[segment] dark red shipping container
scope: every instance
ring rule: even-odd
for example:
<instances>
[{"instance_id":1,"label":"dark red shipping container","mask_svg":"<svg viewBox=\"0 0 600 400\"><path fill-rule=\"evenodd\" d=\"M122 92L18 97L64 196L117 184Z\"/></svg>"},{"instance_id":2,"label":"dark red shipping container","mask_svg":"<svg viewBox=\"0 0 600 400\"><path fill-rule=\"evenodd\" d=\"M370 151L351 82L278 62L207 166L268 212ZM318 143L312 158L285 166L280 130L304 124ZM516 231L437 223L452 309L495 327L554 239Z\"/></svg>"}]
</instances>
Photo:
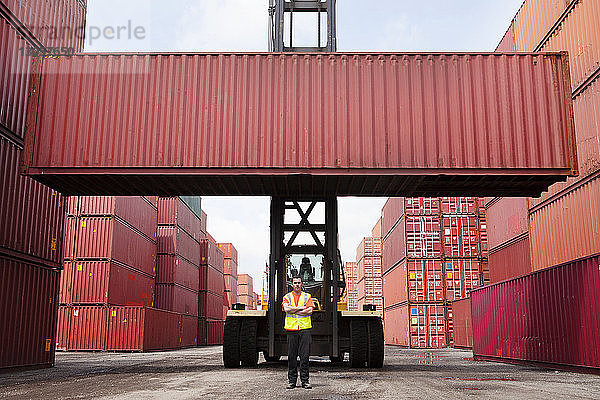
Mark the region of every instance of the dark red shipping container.
<instances>
[{"instance_id":1,"label":"dark red shipping container","mask_svg":"<svg viewBox=\"0 0 600 400\"><path fill-rule=\"evenodd\" d=\"M181 323L180 346L183 347L190 347L198 345L198 317L196 317L185 315L181 315Z\"/></svg>"},{"instance_id":2,"label":"dark red shipping container","mask_svg":"<svg viewBox=\"0 0 600 400\"><path fill-rule=\"evenodd\" d=\"M155 275L155 261L157 244L137 231L124 224L120 220L113 217L79 217L77 225L75 252L74 259L94 259L115 260L153 276Z\"/></svg>"},{"instance_id":3,"label":"dark red shipping container","mask_svg":"<svg viewBox=\"0 0 600 400\"><path fill-rule=\"evenodd\" d=\"M0 323L0 336L2 342L0 346L0 369L22 367L51 367L54 363L55 341L58 301L59 271L11 258L0 253L0 312L2 323Z\"/></svg>"},{"instance_id":4,"label":"dark red shipping container","mask_svg":"<svg viewBox=\"0 0 600 400\"><path fill-rule=\"evenodd\" d=\"M517 278L482 288L471 293L474 343L473 354L476 359L515 362L533 362L568 368L589 368L600 374L600 302L598 298L600 291L600 256L596 255L539 271Z\"/></svg>"},{"instance_id":5,"label":"dark red shipping container","mask_svg":"<svg viewBox=\"0 0 600 400\"><path fill-rule=\"evenodd\" d=\"M486 53L466 54L113 54L80 55L43 60L38 102L27 108L36 125L26 136L23 170L66 194L117 191L121 194L136 194L155 190L165 194L262 195L277 194L396 195L410 187L415 196L458 195L483 190L500 195L537 195L552 183L577 173L571 94L566 53L502 54ZM174 80L152 88L146 82L162 82L165 75ZM318 114L309 112L313 107L330 111ZM121 110L126 108L135 113L129 119ZM489 85L489 76L496 76L495 85ZM480 177L473 186L473 175ZM90 81L103 83L89 86Z\"/></svg>"},{"instance_id":6,"label":"dark red shipping container","mask_svg":"<svg viewBox=\"0 0 600 400\"><path fill-rule=\"evenodd\" d=\"M223 273L215 269L209 265L202 265L200 268L200 290L205 290L217 294L221 294L224 292L225 288L224 284L225 282Z\"/></svg>"},{"instance_id":7,"label":"dark red shipping container","mask_svg":"<svg viewBox=\"0 0 600 400\"><path fill-rule=\"evenodd\" d=\"M112 306L110 310L110 315L108 319L108 328L107 351L154 351L180 349L181 345L181 328L182 316L178 313L146 307L130 307Z\"/></svg>"},{"instance_id":8,"label":"dark red shipping container","mask_svg":"<svg viewBox=\"0 0 600 400\"><path fill-rule=\"evenodd\" d=\"M75 251L76 245L76 240L77 226L79 221L77 217L68 216L64 222L64 229L63 252L63 256L65 260L73 260L76 255Z\"/></svg>"},{"instance_id":9,"label":"dark red shipping container","mask_svg":"<svg viewBox=\"0 0 600 400\"><path fill-rule=\"evenodd\" d=\"M20 150L0 135L0 185L2 189L0 195L0 249L4 247L4 252L13 251L14 255L25 257L29 256L38 259L55 268L62 268L62 251L63 229L65 210L65 198L55 191L19 174L19 158Z\"/></svg>"},{"instance_id":10,"label":"dark red shipping container","mask_svg":"<svg viewBox=\"0 0 600 400\"><path fill-rule=\"evenodd\" d=\"M457 348L473 348L473 332L471 312L471 300L469 296L467 298L455 301L449 307L449 316L452 321L453 331L452 329L453 346Z\"/></svg>"},{"instance_id":11,"label":"dark red shipping container","mask_svg":"<svg viewBox=\"0 0 600 400\"><path fill-rule=\"evenodd\" d=\"M151 240L156 241L157 221L157 208L149 202L142 196L81 196L78 203L79 216L115 216L129 225L142 233Z\"/></svg>"},{"instance_id":12,"label":"dark red shipping container","mask_svg":"<svg viewBox=\"0 0 600 400\"><path fill-rule=\"evenodd\" d=\"M191 236L182 229L176 226L159 226L157 232L158 250L158 254L175 255L181 256L196 266L200 266L200 244Z\"/></svg>"},{"instance_id":13,"label":"dark red shipping container","mask_svg":"<svg viewBox=\"0 0 600 400\"><path fill-rule=\"evenodd\" d=\"M100 261L78 260L67 264L62 276L72 283L63 302L71 304L95 304L152 306L154 297L154 277L113 261Z\"/></svg>"},{"instance_id":14,"label":"dark red shipping container","mask_svg":"<svg viewBox=\"0 0 600 400\"><path fill-rule=\"evenodd\" d=\"M198 339L199 345L221 345L223 336L224 325L224 321L220 319L218 320L213 320L205 318L198 318Z\"/></svg>"},{"instance_id":15,"label":"dark red shipping container","mask_svg":"<svg viewBox=\"0 0 600 400\"><path fill-rule=\"evenodd\" d=\"M55 0L51 1L29 0L4 0L0 6L6 12L10 12L22 27L22 30L28 33L32 45L40 45L51 48L70 47L76 52L82 51L84 46L84 39L86 20L86 8L87 0Z\"/></svg>"},{"instance_id":16,"label":"dark red shipping container","mask_svg":"<svg viewBox=\"0 0 600 400\"><path fill-rule=\"evenodd\" d=\"M67 351L82 351L86 350L101 351L106 350L107 340L108 306L66 306L70 310L69 317L69 331L67 335Z\"/></svg>"},{"instance_id":17,"label":"dark red shipping container","mask_svg":"<svg viewBox=\"0 0 600 400\"><path fill-rule=\"evenodd\" d=\"M532 270L530 244L530 240L528 235L521 235L513 240L491 251L489 257L489 271L491 283L496 283L530 273Z\"/></svg>"},{"instance_id":18,"label":"dark red shipping container","mask_svg":"<svg viewBox=\"0 0 600 400\"><path fill-rule=\"evenodd\" d=\"M59 297L59 304L70 304L71 300L71 294L73 287L72 280L73 276L72 271L72 261L65 260L63 269L60 272Z\"/></svg>"},{"instance_id":19,"label":"dark red shipping container","mask_svg":"<svg viewBox=\"0 0 600 400\"><path fill-rule=\"evenodd\" d=\"M184 258L176 255L157 255L156 282L160 284L177 284L197 292L201 287L200 278L201 268L191 263Z\"/></svg>"},{"instance_id":20,"label":"dark red shipping container","mask_svg":"<svg viewBox=\"0 0 600 400\"><path fill-rule=\"evenodd\" d=\"M69 331L70 322L71 308L67 306L60 306L58 309L58 314L56 330L56 340L55 349L58 350L63 351L67 350L67 343Z\"/></svg>"},{"instance_id":21,"label":"dark red shipping container","mask_svg":"<svg viewBox=\"0 0 600 400\"><path fill-rule=\"evenodd\" d=\"M155 307L161 309L194 316L198 316L198 306L199 308L198 292L176 284L157 284L155 290Z\"/></svg>"},{"instance_id":22,"label":"dark red shipping container","mask_svg":"<svg viewBox=\"0 0 600 400\"><path fill-rule=\"evenodd\" d=\"M225 260L225 255L223 250L220 245L214 243L207 239L200 241L200 260L201 264L206 265L210 265L219 272L223 273Z\"/></svg>"},{"instance_id":23,"label":"dark red shipping container","mask_svg":"<svg viewBox=\"0 0 600 400\"><path fill-rule=\"evenodd\" d=\"M238 261L238 254L237 250L233 244L231 243L218 243L217 245L221 250L223 252L225 260L226 259L232 259L237 265Z\"/></svg>"},{"instance_id":24,"label":"dark red shipping container","mask_svg":"<svg viewBox=\"0 0 600 400\"><path fill-rule=\"evenodd\" d=\"M205 238L205 234L202 229L200 217L195 214L181 198L177 197L160 197L158 201L158 225L164 225L179 226L197 241L201 241Z\"/></svg>"},{"instance_id":25,"label":"dark red shipping container","mask_svg":"<svg viewBox=\"0 0 600 400\"><path fill-rule=\"evenodd\" d=\"M233 304L237 303L238 302L237 293L237 287L235 291L224 290L224 299L223 303L228 305L229 308L231 308Z\"/></svg>"},{"instance_id":26,"label":"dark red shipping container","mask_svg":"<svg viewBox=\"0 0 600 400\"><path fill-rule=\"evenodd\" d=\"M199 294L199 316L204 317L209 319L213 319L217 320L222 318L223 307L224 303L223 293L217 294L205 291L201 291Z\"/></svg>"},{"instance_id":27,"label":"dark red shipping container","mask_svg":"<svg viewBox=\"0 0 600 400\"><path fill-rule=\"evenodd\" d=\"M25 54L28 43L4 18L0 18L0 80L3 84L0 88L0 123L3 129L12 135L21 139L24 135L27 103L29 92L30 74L33 58Z\"/></svg>"}]
</instances>

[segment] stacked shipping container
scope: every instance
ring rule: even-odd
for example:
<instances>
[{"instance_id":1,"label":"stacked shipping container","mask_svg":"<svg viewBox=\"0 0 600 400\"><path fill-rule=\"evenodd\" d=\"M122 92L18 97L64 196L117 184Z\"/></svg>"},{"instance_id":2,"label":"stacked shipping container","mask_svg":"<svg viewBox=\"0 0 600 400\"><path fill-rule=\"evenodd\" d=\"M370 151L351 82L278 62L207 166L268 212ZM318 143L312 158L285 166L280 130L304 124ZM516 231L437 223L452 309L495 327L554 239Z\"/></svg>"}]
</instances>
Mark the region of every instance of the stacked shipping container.
<instances>
[{"instance_id":1,"label":"stacked shipping container","mask_svg":"<svg viewBox=\"0 0 600 400\"><path fill-rule=\"evenodd\" d=\"M345 262L346 283L347 299L348 310L353 311L358 311L358 293L357 289L358 277L358 267L356 262Z\"/></svg>"},{"instance_id":2,"label":"stacked shipping container","mask_svg":"<svg viewBox=\"0 0 600 400\"><path fill-rule=\"evenodd\" d=\"M385 298L385 324L386 343L414 347L443 347L452 341L452 325L451 302L467 297L469 292L483 284L485 272L487 228L481 202L475 198L443 198L390 198L382 210L383 252L383 290Z\"/></svg>"},{"instance_id":3,"label":"stacked shipping container","mask_svg":"<svg viewBox=\"0 0 600 400\"><path fill-rule=\"evenodd\" d=\"M255 299L254 296L253 279L250 275L246 274L239 274L238 277L237 293L238 303L246 304L246 309L256 309Z\"/></svg>"},{"instance_id":4,"label":"stacked shipping container","mask_svg":"<svg viewBox=\"0 0 600 400\"><path fill-rule=\"evenodd\" d=\"M198 328L200 344L218 344L222 338L222 329L224 326L224 317L223 315L225 303L224 292L224 254L218 245L211 238L202 240L201 247L201 288L199 300L199 307L200 317L198 321Z\"/></svg>"},{"instance_id":5,"label":"stacked shipping container","mask_svg":"<svg viewBox=\"0 0 600 400\"><path fill-rule=\"evenodd\" d=\"M218 243L219 248L223 251L225 257L224 264L225 292L226 302L230 310L234 303L238 302L237 296L238 274L238 255L237 250L233 244L229 243Z\"/></svg>"},{"instance_id":6,"label":"stacked shipping container","mask_svg":"<svg viewBox=\"0 0 600 400\"><path fill-rule=\"evenodd\" d=\"M65 199L58 193L30 179L19 175L19 164L25 127L27 106L30 101L28 91L32 78L31 71L33 59L28 53L28 48L44 52L49 47L70 47L74 51L82 51L84 38L69 34L50 38L48 34L56 28L57 32L83 32L82 28L85 24L86 2L79 0L61 0L61 8L47 2L21 2L12 0L3 2L0 18L0 117L0 262L0 314L4 317L0 335L3 339L0 345L0 369L18 367L46 367L54 364L55 339L60 271L62 258Z\"/></svg>"},{"instance_id":7,"label":"stacked shipping container","mask_svg":"<svg viewBox=\"0 0 600 400\"><path fill-rule=\"evenodd\" d=\"M358 310L362 310L364 305L374 305L377 311L383 311L383 291L382 268L382 237L365 237L360 243L357 249L356 261L356 288L357 306Z\"/></svg>"}]
</instances>

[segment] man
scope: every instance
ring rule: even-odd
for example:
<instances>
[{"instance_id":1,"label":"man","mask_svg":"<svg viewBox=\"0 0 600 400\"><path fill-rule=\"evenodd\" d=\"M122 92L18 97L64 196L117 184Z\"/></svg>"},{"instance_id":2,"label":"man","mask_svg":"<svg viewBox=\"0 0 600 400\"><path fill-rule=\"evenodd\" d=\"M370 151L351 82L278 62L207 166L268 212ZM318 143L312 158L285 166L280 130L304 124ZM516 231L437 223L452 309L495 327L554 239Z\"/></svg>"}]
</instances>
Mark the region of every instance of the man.
<instances>
[{"instance_id":1,"label":"man","mask_svg":"<svg viewBox=\"0 0 600 400\"><path fill-rule=\"evenodd\" d=\"M311 295L302 291L302 278L299 276L294 276L292 280L293 291L285 295L283 301L283 309L286 313L285 324L285 329L287 333L288 357L288 379L289 383L286 389L292 389L296 387L298 373L297 368L297 359L300 355L300 376L302 387L306 389L313 389L309 382L309 361L311 342L311 316L314 305Z\"/></svg>"}]
</instances>

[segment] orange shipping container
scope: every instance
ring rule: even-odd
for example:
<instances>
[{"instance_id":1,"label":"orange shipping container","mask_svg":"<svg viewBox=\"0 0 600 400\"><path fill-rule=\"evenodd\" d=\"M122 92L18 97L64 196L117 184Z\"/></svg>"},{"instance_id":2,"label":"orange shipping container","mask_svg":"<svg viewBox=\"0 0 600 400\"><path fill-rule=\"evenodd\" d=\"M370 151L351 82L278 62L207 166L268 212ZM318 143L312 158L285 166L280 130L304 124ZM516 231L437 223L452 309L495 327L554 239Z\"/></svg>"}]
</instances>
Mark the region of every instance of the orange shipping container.
<instances>
[{"instance_id":1,"label":"orange shipping container","mask_svg":"<svg viewBox=\"0 0 600 400\"><path fill-rule=\"evenodd\" d=\"M514 34L516 45L516 50L528 52L534 51L559 18L565 9L567 1L563 0L527 0L522 5L514 19Z\"/></svg>"}]
</instances>

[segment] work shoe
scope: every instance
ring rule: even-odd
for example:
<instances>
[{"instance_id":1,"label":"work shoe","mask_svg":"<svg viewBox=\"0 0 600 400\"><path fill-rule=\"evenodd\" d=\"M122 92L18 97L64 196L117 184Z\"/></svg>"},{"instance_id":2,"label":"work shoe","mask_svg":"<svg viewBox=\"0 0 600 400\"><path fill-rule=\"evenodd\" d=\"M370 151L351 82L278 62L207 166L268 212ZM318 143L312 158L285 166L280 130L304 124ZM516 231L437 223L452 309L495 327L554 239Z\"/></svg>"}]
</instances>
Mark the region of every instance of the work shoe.
<instances>
[{"instance_id":1,"label":"work shoe","mask_svg":"<svg viewBox=\"0 0 600 400\"><path fill-rule=\"evenodd\" d=\"M302 388L307 389L312 389L312 385L310 383L306 382L307 383L302 383Z\"/></svg>"},{"instance_id":2,"label":"work shoe","mask_svg":"<svg viewBox=\"0 0 600 400\"><path fill-rule=\"evenodd\" d=\"M292 389L296 388L296 383L289 383L286 388L287 389Z\"/></svg>"}]
</instances>

